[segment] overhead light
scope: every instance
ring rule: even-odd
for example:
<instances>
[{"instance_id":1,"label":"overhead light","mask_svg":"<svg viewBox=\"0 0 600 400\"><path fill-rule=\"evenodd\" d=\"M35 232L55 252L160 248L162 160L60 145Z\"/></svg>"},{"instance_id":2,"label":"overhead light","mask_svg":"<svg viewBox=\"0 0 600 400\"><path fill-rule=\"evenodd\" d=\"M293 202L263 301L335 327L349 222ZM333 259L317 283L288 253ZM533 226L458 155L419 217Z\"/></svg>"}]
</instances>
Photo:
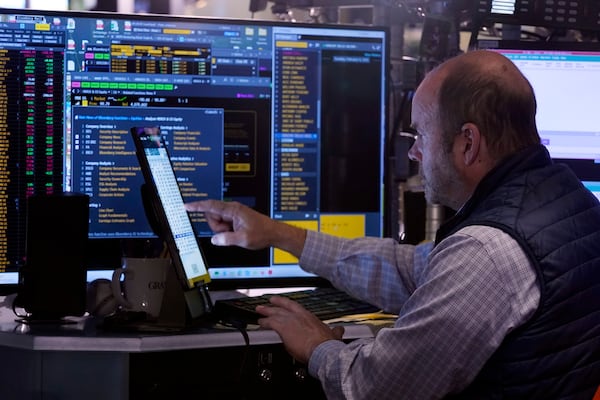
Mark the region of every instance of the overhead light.
<instances>
[{"instance_id":1,"label":"overhead light","mask_svg":"<svg viewBox=\"0 0 600 400\"><path fill-rule=\"evenodd\" d=\"M207 6L207 1L205 0L197 0L196 3L196 8L203 8Z\"/></svg>"}]
</instances>

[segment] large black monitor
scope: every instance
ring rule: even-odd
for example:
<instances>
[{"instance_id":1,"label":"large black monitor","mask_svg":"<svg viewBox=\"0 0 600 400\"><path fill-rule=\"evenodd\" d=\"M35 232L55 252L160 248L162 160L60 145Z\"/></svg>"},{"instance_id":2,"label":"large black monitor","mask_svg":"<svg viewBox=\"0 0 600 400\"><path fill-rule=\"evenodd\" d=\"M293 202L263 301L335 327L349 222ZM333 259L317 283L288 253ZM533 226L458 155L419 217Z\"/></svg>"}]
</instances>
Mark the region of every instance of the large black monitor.
<instances>
[{"instance_id":1,"label":"large black monitor","mask_svg":"<svg viewBox=\"0 0 600 400\"><path fill-rule=\"evenodd\" d=\"M0 85L4 118L0 123L1 151L5 160L0 201L7 218L0 234L0 284L17 283L17 271L24 261L24 205L31 194L64 190L90 195L88 280L108 276L124 254L156 252L156 239L144 213L140 190L143 180L128 131L134 126L158 126L164 134L186 202L210 197L239 201L282 221L348 237L386 235L384 177L389 51L388 29L379 27L303 24L268 21L62 11L0 10ZM317 278L302 272L293 256L276 250L248 251L237 248L216 248L209 243L210 232L201 215L192 215L201 246L206 251L213 287L252 287L319 284Z\"/></svg>"},{"instance_id":2,"label":"large black monitor","mask_svg":"<svg viewBox=\"0 0 600 400\"><path fill-rule=\"evenodd\" d=\"M600 42L556 42L534 41L484 40L479 42L479 47L496 51L510 58L529 80L534 89L538 105L536 120L541 139L555 161L568 164L582 181L596 196L600 199L600 119L598 115L597 97L600 92Z\"/></svg>"}]
</instances>

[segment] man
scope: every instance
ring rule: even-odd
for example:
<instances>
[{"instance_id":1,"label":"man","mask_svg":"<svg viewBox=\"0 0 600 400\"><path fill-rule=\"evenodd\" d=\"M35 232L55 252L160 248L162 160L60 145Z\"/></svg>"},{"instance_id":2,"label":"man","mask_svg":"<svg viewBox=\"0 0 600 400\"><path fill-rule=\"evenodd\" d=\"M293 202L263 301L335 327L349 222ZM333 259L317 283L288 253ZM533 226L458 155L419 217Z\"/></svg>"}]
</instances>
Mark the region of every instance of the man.
<instances>
[{"instance_id":1,"label":"man","mask_svg":"<svg viewBox=\"0 0 600 400\"><path fill-rule=\"evenodd\" d=\"M303 268L329 279L333 285L399 316L393 327L380 330L375 338L343 343L341 327L331 329L290 299L272 297L272 306L256 308L263 316L259 325L276 330L291 355L308 365L311 374L319 378L328 398L376 399L493 398L520 399L591 399L600 382L600 204L566 167L553 164L540 140L535 123L536 101L530 84L508 59L491 51L474 51L452 58L429 73L415 92L411 119L418 136L408 156L419 162L427 200L458 210L455 216L438 230L435 244L401 245L390 239L368 238L349 240L306 231L270 219L240 204L209 201L187 204L188 210L204 211L215 234L211 242L216 245L235 245L253 249L274 246L298 256Z\"/></svg>"}]
</instances>

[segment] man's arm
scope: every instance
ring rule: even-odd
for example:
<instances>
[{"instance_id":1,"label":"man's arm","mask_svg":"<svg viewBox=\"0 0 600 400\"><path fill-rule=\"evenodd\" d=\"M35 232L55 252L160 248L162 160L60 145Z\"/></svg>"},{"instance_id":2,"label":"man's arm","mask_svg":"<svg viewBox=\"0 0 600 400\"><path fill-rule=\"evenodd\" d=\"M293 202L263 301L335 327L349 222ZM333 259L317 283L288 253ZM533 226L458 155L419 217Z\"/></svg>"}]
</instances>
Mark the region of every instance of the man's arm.
<instances>
[{"instance_id":1,"label":"man's arm","mask_svg":"<svg viewBox=\"0 0 600 400\"><path fill-rule=\"evenodd\" d=\"M345 398L364 399L381 399L402 397L423 399L442 398L448 394L460 392L471 382L508 333L528 320L537 308L540 293L534 268L518 243L504 232L492 227L470 226L441 242L432 252L428 262L416 266L414 275L417 288L402 308L394 327L381 329L374 339L358 339L347 344L337 341L323 342L312 351L309 363L309 373L319 378L329 399Z\"/></svg>"},{"instance_id":2,"label":"man's arm","mask_svg":"<svg viewBox=\"0 0 600 400\"><path fill-rule=\"evenodd\" d=\"M210 227L215 233L211 240L213 244L220 246L237 246L253 250L269 247L275 247L288 252L299 258L303 250L306 237L305 230L273 219L237 202L226 202L215 200L205 200L185 204L187 211L204 212Z\"/></svg>"}]
</instances>

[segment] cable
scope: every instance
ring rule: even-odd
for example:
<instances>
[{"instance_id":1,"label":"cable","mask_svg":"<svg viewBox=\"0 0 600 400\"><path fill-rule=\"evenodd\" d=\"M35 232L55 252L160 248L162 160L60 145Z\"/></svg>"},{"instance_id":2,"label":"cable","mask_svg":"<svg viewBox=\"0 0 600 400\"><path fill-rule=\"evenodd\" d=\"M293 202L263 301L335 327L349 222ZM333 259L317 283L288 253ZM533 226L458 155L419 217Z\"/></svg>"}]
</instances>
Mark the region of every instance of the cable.
<instances>
[{"instance_id":1,"label":"cable","mask_svg":"<svg viewBox=\"0 0 600 400\"><path fill-rule=\"evenodd\" d=\"M240 385L240 389L248 388L249 385L246 385L244 381L244 373L246 366L246 364L250 350L250 341L249 336L247 330L247 323L237 320L227 321L223 320L219 320L219 323L224 326L233 328L239 331L244 339L245 345L242 355L238 376L236 380Z\"/></svg>"},{"instance_id":2,"label":"cable","mask_svg":"<svg viewBox=\"0 0 600 400\"><path fill-rule=\"evenodd\" d=\"M20 318L21 319L26 319L30 317L30 314L27 313L23 315L24 314L19 314L16 309L21 307L18 303L18 293L17 296L14 297L11 306L12 310L16 317Z\"/></svg>"}]
</instances>

